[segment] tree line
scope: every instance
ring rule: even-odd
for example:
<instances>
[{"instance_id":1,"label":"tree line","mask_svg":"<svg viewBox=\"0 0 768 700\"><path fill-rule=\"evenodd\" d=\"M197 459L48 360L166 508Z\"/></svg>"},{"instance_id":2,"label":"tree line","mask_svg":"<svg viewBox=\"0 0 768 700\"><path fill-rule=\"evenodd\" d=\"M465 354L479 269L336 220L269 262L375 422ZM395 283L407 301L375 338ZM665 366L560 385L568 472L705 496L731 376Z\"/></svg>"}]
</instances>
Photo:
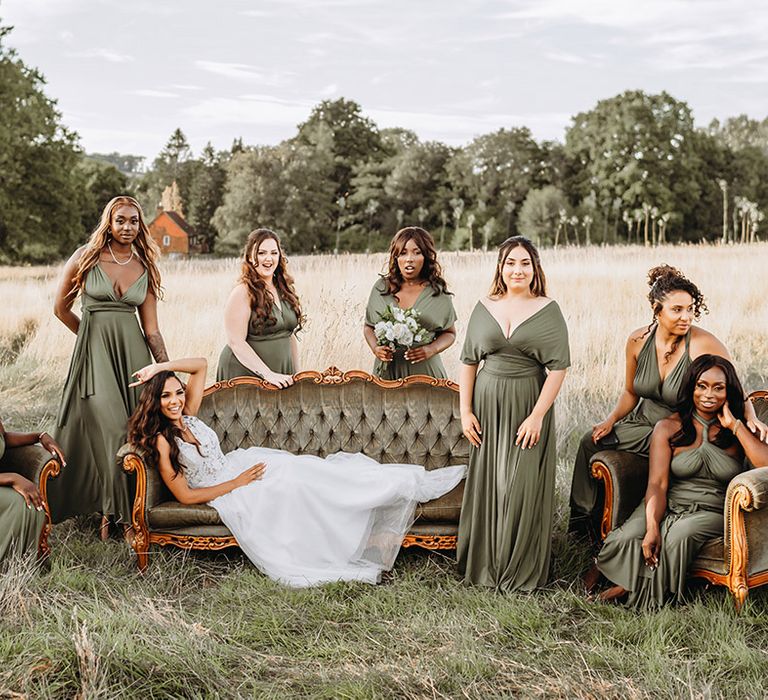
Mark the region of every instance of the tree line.
<instances>
[{"instance_id":1,"label":"tree line","mask_svg":"<svg viewBox=\"0 0 768 700\"><path fill-rule=\"evenodd\" d=\"M64 125L55 102L44 94L45 78L4 44L10 28L0 26L0 263L39 262L57 259L73 250L96 224L101 207L116 193L127 192L139 198L149 219L165 195L197 231L199 248L215 254L235 254L252 228L265 225L279 232L290 252L371 251L384 249L395 230L405 225L420 225L431 231L442 249L477 249L492 246L514 233L523 233L542 245L639 243L644 244L706 240L744 242L759 239L768 197L768 118L758 122L744 115L696 128L690 106L666 93L652 94L634 90L600 101L590 110L574 116L563 141L537 141L526 127L502 128L459 147L419 139L412 130L378 127L354 101L341 99L320 102L291 137L276 145L247 145L238 137L228 150L215 150L210 143L195 155L181 129L176 129L150 166L138 155L83 153L78 136Z\"/></svg>"}]
</instances>

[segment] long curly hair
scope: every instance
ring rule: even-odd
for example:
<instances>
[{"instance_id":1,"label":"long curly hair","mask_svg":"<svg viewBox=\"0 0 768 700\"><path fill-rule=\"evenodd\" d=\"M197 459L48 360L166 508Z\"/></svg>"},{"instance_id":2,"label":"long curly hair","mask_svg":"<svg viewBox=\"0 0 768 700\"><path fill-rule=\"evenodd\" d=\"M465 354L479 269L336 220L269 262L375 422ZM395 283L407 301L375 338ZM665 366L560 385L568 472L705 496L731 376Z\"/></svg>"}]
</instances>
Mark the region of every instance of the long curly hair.
<instances>
[{"instance_id":1,"label":"long curly hair","mask_svg":"<svg viewBox=\"0 0 768 700\"><path fill-rule=\"evenodd\" d=\"M173 371L162 371L157 374L145 384L136 407L129 420L128 427L128 440L144 449L150 456L155 467L159 464L159 452L157 448L157 436L162 435L170 445L170 460L175 475L179 474L184 470L180 461L180 452L178 444L174 438L183 439L181 430L177 427L162 413L161 404L161 398L167 379L172 378L177 380L181 386L185 386ZM197 446L198 452L202 455L199 444Z\"/></svg>"},{"instance_id":2,"label":"long curly hair","mask_svg":"<svg viewBox=\"0 0 768 700\"><path fill-rule=\"evenodd\" d=\"M648 296L653 312L653 318L641 339L646 337L653 329L654 325L658 323L657 318L663 307L664 302L670 293L681 291L688 293L693 299L693 317L697 322L703 313L709 313L703 294L695 284L676 268L667 264L663 264L649 269L647 281L650 288ZM671 355L673 355L683 337L678 335L664 356L665 364Z\"/></svg>"},{"instance_id":3,"label":"long curly hair","mask_svg":"<svg viewBox=\"0 0 768 700\"><path fill-rule=\"evenodd\" d=\"M150 234L141 206L137 200L127 195L121 195L113 198L104 208L98 224L92 233L79 260L77 270L74 277L73 294L77 294L83 289L88 272L97 264L102 251L112 238L111 231L111 222L114 212L121 206L131 206L137 209L139 216L139 232L133 243L135 251L148 273L148 290L161 300L164 293L161 284L161 276L157 265L157 261L160 255L160 249Z\"/></svg>"},{"instance_id":4,"label":"long curly hair","mask_svg":"<svg viewBox=\"0 0 768 700\"><path fill-rule=\"evenodd\" d=\"M491 297L503 296L507 291L507 285L503 280L502 273L503 265L510 252L517 247L522 247L529 253L533 266L534 275L530 287L531 293L539 297L546 296L546 277L543 270L539 253L535 245L526 237L518 235L507 238L500 246L495 273L489 293Z\"/></svg>"},{"instance_id":5,"label":"long curly hair","mask_svg":"<svg viewBox=\"0 0 768 700\"><path fill-rule=\"evenodd\" d=\"M450 294L440 265L437 259L437 254L434 241L430 233L420 227L410 226L401 229L395 233L390 243L387 273L381 277L386 283L386 288L382 291L382 296L390 295L395 296L402 288L404 280L398 264L397 259L402 253L407 243L412 240L419 248L424 258L424 263L421 271L420 278L426 281L433 290L433 297L443 293Z\"/></svg>"},{"instance_id":6,"label":"long curly hair","mask_svg":"<svg viewBox=\"0 0 768 700\"><path fill-rule=\"evenodd\" d=\"M730 411L738 419L744 422L744 391L732 363L726 359L712 354L703 354L692 362L685 375L679 391L677 411L681 421L681 428L670 440L670 446L675 447L683 447L693 444L696 438L696 430L694 424L693 414L695 410L693 398L696 384L702 374L711 368L718 367L723 371L726 379L726 398ZM712 443L722 449L726 449L735 443L736 439L731 430L721 429Z\"/></svg>"},{"instance_id":7,"label":"long curly hair","mask_svg":"<svg viewBox=\"0 0 768 700\"><path fill-rule=\"evenodd\" d=\"M256 327L261 330L276 324L272 301L276 302L280 300L272 300L271 295L267 290L265 282L261 278L256 270L255 261L259 246L266 240L272 239L276 242L279 253L279 260L273 276L274 285L281 299L287 302L295 313L298 320L297 330L301 329L305 320L302 311L299 298L295 290L293 277L289 273L287 269L287 260L282 247L279 236L273 231L267 228L257 228L248 235L243 251L240 282L246 285L251 302L251 308L256 317Z\"/></svg>"}]
</instances>

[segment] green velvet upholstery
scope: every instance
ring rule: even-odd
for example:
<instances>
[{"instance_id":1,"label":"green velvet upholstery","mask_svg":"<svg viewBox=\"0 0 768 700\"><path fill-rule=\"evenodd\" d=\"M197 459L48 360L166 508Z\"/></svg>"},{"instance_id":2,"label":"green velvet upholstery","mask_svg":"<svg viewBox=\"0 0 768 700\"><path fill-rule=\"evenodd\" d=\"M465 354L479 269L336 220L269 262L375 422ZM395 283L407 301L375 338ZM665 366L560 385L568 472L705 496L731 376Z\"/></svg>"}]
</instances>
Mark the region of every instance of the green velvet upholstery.
<instances>
[{"instance_id":1,"label":"green velvet upholstery","mask_svg":"<svg viewBox=\"0 0 768 700\"><path fill-rule=\"evenodd\" d=\"M263 388L258 380L242 379L223 383L207 391L198 414L218 435L224 452L255 445L323 456L339 451L363 453L383 463L416 463L431 469L468 462L469 446L462 433L459 409L459 396L454 385L426 378L423 383L413 379L393 388L383 386L366 373L355 372L344 375L328 369L322 376L318 373L300 378L290 387L280 391ZM232 536L221 523L215 510L206 505L186 506L176 502L141 449L129 444L123 446L116 457L125 467L128 456L136 455L145 474L146 490L144 500L134 505L134 525L140 532L142 524L136 520L136 510L141 512L147 530L145 540L139 537L135 548L141 560L154 536L170 535L199 538ZM410 534L419 537L450 537L456 535L464 486L463 482L442 498L418 506L416 522ZM197 546L186 541L180 546ZM210 541L201 547L210 548Z\"/></svg>"},{"instance_id":2,"label":"green velvet upholstery","mask_svg":"<svg viewBox=\"0 0 768 700\"><path fill-rule=\"evenodd\" d=\"M723 536L709 541L692 564L692 571L714 583L726 585L731 589L739 605L744 601L748 588L768 583L768 468L768 464L744 471L730 482L725 500ZM604 518L608 517L608 531L620 526L643 499L647 483L648 463L646 459L627 453L608 450L596 453L590 461L591 465L600 464L607 483L605 490L613 495L606 501ZM757 393L753 401L758 418L768 424L768 398Z\"/></svg>"}]
</instances>

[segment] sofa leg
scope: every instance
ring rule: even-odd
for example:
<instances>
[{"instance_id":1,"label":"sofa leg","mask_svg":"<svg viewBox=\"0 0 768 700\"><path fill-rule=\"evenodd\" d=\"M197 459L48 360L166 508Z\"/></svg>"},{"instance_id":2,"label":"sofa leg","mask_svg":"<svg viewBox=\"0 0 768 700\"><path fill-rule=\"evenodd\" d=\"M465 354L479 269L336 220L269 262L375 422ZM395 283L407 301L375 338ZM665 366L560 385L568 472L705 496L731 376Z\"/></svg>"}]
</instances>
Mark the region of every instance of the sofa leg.
<instances>
[{"instance_id":1,"label":"sofa leg","mask_svg":"<svg viewBox=\"0 0 768 700\"><path fill-rule=\"evenodd\" d=\"M137 529L132 543L132 547L137 557L137 563L139 571L143 573L146 569L148 565L148 558L149 546L148 533L142 529Z\"/></svg>"},{"instance_id":2,"label":"sofa leg","mask_svg":"<svg viewBox=\"0 0 768 700\"><path fill-rule=\"evenodd\" d=\"M735 607L737 611L741 610L747 598L749 590L747 585L742 581L734 582L730 588L732 594L734 598Z\"/></svg>"}]
</instances>

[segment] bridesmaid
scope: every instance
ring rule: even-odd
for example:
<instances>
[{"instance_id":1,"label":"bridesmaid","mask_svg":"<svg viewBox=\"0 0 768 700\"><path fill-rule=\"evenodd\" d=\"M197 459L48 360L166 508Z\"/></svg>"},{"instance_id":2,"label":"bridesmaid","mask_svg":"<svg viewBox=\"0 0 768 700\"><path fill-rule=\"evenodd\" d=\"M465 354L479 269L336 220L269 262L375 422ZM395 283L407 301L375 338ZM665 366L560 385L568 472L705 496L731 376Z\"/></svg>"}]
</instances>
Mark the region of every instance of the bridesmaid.
<instances>
[{"instance_id":1,"label":"bridesmaid","mask_svg":"<svg viewBox=\"0 0 768 700\"><path fill-rule=\"evenodd\" d=\"M45 514L41 495L36 484L19 474L2 471L0 475L0 564L10 555L36 551L45 521ZM60 447L52 437L45 432L39 433L18 433L6 432L0 421L0 461L7 448L21 447L38 443L64 464L65 460Z\"/></svg>"},{"instance_id":2,"label":"bridesmaid","mask_svg":"<svg viewBox=\"0 0 768 700\"><path fill-rule=\"evenodd\" d=\"M687 571L700 549L708 540L722 535L725 497L730 480L745 468L745 456L754 465L768 465L768 447L744 426L744 393L732 364L719 356L705 353L693 361L683 380L679 412L660 420L651 437L649 479L645 499L622 526L609 533L597 558L597 567L614 585L599 596L603 601L617 600L626 595L628 605L640 609L657 608L669 602L681 602L684 598Z\"/></svg>"},{"instance_id":3,"label":"bridesmaid","mask_svg":"<svg viewBox=\"0 0 768 700\"><path fill-rule=\"evenodd\" d=\"M570 359L567 327L558 304L546 296L546 282L536 247L526 238L517 235L502 242L490 295L477 303L470 318L463 350L460 377L460 403L463 432L471 444L468 474L460 517L457 553L458 567L466 583L488 586L500 591L531 590L546 583L550 561L556 461L556 442L553 405L564 380Z\"/></svg>"},{"instance_id":4,"label":"bridesmaid","mask_svg":"<svg viewBox=\"0 0 768 700\"><path fill-rule=\"evenodd\" d=\"M722 342L709 332L692 324L707 309L703 295L696 285L675 268L667 265L652 268L648 273L649 299L654 314L650 325L633 331L627 340L625 388L612 412L583 436L575 460L570 500L571 508L569 530L597 540L597 528L603 505L599 500L599 485L590 475L589 461L594 454L603 449L622 450L648 457L652 430L657 422L671 414L674 409L683 378L692 360L703 354L712 354L729 359L728 352ZM745 408L749 429L759 429L762 438L768 434L768 428L757 420L753 405L748 401Z\"/></svg>"},{"instance_id":5,"label":"bridesmaid","mask_svg":"<svg viewBox=\"0 0 768 700\"><path fill-rule=\"evenodd\" d=\"M240 280L231 293L226 305L224 318L227 342L220 355L217 371L217 380L221 381L240 376L254 376L262 378L281 389L293 384L293 374L298 371L296 332L301 329L303 318L300 304L277 234L265 227L250 232L245 245Z\"/></svg>"},{"instance_id":6,"label":"bridesmaid","mask_svg":"<svg viewBox=\"0 0 768 700\"><path fill-rule=\"evenodd\" d=\"M146 225L139 203L129 195L112 198L103 210L100 221L87 243L76 251L65 265L55 299L54 313L77 337L60 405L57 422L57 437L71 464L52 484L49 499L54 523L78 514L103 513L100 534L103 540L108 536L109 518L113 517L129 531L132 504L126 476L116 464L115 455L125 440L127 420L137 403L139 390L128 386L132 370L151 361L150 352L157 362L167 360L167 353L157 320L157 300L161 293L160 275L156 262L159 250ZM81 297L81 317L74 314L72 307L78 293Z\"/></svg>"},{"instance_id":7,"label":"bridesmaid","mask_svg":"<svg viewBox=\"0 0 768 700\"><path fill-rule=\"evenodd\" d=\"M441 378L448 378L440 354L454 343L456 335L455 326L456 314L437 256L433 238L427 231L419 227L406 227L396 233L390 244L388 270L374 285L369 297L364 328L364 337L376 359L373 373L380 378L394 380L417 374ZM394 353L388 346L379 346L374 331L374 326L389 305L396 305L403 309L416 308L419 312L418 320L421 326L435 333L432 342L407 350L404 354Z\"/></svg>"}]
</instances>

